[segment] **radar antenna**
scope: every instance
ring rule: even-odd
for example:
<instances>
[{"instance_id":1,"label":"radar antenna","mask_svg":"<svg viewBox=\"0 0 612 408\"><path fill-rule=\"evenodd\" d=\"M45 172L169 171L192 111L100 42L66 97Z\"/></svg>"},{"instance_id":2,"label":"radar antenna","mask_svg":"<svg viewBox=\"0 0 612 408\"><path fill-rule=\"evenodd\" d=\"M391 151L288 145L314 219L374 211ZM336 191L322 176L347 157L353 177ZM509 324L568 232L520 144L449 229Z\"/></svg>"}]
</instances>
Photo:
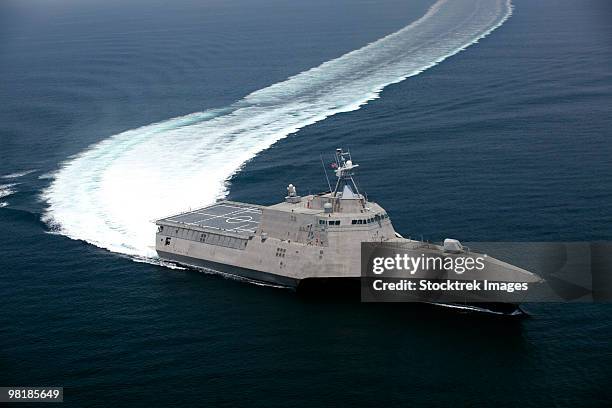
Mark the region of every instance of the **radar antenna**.
<instances>
[{"instance_id":1,"label":"radar antenna","mask_svg":"<svg viewBox=\"0 0 612 408\"><path fill-rule=\"evenodd\" d=\"M350 151L345 151L340 148L336 149L335 159L336 161L334 166L336 175L338 179L333 192L333 197L337 197L338 194L341 194L343 199L357 199L361 198L357 185L354 179L354 169L358 167L358 164L354 164L351 157Z\"/></svg>"}]
</instances>

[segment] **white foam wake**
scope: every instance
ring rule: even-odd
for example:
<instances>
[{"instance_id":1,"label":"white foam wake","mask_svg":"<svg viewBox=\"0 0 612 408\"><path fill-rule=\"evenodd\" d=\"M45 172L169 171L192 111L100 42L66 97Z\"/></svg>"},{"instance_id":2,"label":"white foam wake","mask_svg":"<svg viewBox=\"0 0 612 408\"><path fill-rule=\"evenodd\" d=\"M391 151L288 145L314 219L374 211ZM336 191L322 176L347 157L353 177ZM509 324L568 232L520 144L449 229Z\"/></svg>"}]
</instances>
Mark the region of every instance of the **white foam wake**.
<instances>
[{"instance_id":1,"label":"white foam wake","mask_svg":"<svg viewBox=\"0 0 612 408\"><path fill-rule=\"evenodd\" d=\"M35 169L31 169L33 170L29 170L18 172L13 173L1 176L0 177L0 178L5 179L10 179L19 178L34 172L37 170Z\"/></svg>"},{"instance_id":2,"label":"white foam wake","mask_svg":"<svg viewBox=\"0 0 612 408\"><path fill-rule=\"evenodd\" d=\"M373 43L278 83L250 94L225 109L195 113L117 134L97 144L63 164L49 187L42 193L49 206L43 219L57 227L60 233L114 251L133 255L153 256L154 226L150 220L191 207L205 205L226 194L226 182L245 162L280 139L302 128L340 112L352 111L378 96L384 87L417 74L474 43L501 25L512 14L510 0L440 0L435 3L423 17L404 28Z\"/></svg>"},{"instance_id":3,"label":"white foam wake","mask_svg":"<svg viewBox=\"0 0 612 408\"><path fill-rule=\"evenodd\" d=\"M13 188L20 183L9 183L11 184L6 184L0 185L0 199L8 197L16 193L16 190ZM7 202L0 202L0 208L3 208L9 205Z\"/></svg>"},{"instance_id":4,"label":"white foam wake","mask_svg":"<svg viewBox=\"0 0 612 408\"><path fill-rule=\"evenodd\" d=\"M16 192L14 188L19 183L12 183L8 184L0 185L0 198L8 197Z\"/></svg>"}]
</instances>

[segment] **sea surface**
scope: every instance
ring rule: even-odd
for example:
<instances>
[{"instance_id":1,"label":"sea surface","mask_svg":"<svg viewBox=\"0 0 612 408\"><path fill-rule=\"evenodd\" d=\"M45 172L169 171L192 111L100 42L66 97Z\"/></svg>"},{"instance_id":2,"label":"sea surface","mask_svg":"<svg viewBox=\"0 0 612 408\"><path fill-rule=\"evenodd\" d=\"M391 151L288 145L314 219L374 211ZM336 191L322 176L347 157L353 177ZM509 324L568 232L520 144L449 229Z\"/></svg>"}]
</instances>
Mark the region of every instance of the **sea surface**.
<instances>
[{"instance_id":1,"label":"sea surface","mask_svg":"<svg viewBox=\"0 0 612 408\"><path fill-rule=\"evenodd\" d=\"M612 306L607 304L528 304L531 317L521 321L500 320L409 304L362 304L341 300L304 298L286 291L159 263L151 250L154 218L222 198L265 204L281 201L290 182L303 194L327 189L319 155L348 147L360 165L359 186L386 209L401 234L436 241L449 237L467 241L591 241L612 239L612 5L606 0L349 0L300 2L275 0L82 1L4 0L0 8L0 385L64 386L66 406L341 406L498 406L609 407L612 401Z\"/></svg>"}]
</instances>

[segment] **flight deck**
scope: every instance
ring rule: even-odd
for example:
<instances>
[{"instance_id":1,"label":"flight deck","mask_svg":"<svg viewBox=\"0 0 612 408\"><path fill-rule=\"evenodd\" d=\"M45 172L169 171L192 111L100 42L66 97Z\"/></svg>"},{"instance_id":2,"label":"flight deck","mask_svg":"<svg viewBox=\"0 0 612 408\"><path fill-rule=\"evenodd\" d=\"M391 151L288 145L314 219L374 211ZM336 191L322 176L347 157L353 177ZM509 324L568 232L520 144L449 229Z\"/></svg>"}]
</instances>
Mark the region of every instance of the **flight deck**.
<instances>
[{"instance_id":1,"label":"flight deck","mask_svg":"<svg viewBox=\"0 0 612 408\"><path fill-rule=\"evenodd\" d=\"M226 201L222 201L206 207L161 219L157 222L168 222L211 229L236 233L249 234L254 234L260 222L262 211L261 207L249 204Z\"/></svg>"}]
</instances>

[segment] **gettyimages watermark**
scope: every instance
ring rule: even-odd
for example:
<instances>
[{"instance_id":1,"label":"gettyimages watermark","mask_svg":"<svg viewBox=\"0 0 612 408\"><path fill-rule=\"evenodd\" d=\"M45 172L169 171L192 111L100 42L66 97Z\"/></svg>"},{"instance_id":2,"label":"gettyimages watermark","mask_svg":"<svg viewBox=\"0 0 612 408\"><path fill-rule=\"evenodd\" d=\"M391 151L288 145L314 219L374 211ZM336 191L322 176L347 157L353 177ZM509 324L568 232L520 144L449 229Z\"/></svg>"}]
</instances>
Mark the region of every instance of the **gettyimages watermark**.
<instances>
[{"instance_id":1,"label":"gettyimages watermark","mask_svg":"<svg viewBox=\"0 0 612 408\"><path fill-rule=\"evenodd\" d=\"M612 302L612 243L582 242L569 243L549 242L477 242L452 250L445 251L443 246L420 242L384 243L362 243L361 254L361 297L363 302L455 302L472 303L491 302L512 303L535 302Z\"/></svg>"}]
</instances>

